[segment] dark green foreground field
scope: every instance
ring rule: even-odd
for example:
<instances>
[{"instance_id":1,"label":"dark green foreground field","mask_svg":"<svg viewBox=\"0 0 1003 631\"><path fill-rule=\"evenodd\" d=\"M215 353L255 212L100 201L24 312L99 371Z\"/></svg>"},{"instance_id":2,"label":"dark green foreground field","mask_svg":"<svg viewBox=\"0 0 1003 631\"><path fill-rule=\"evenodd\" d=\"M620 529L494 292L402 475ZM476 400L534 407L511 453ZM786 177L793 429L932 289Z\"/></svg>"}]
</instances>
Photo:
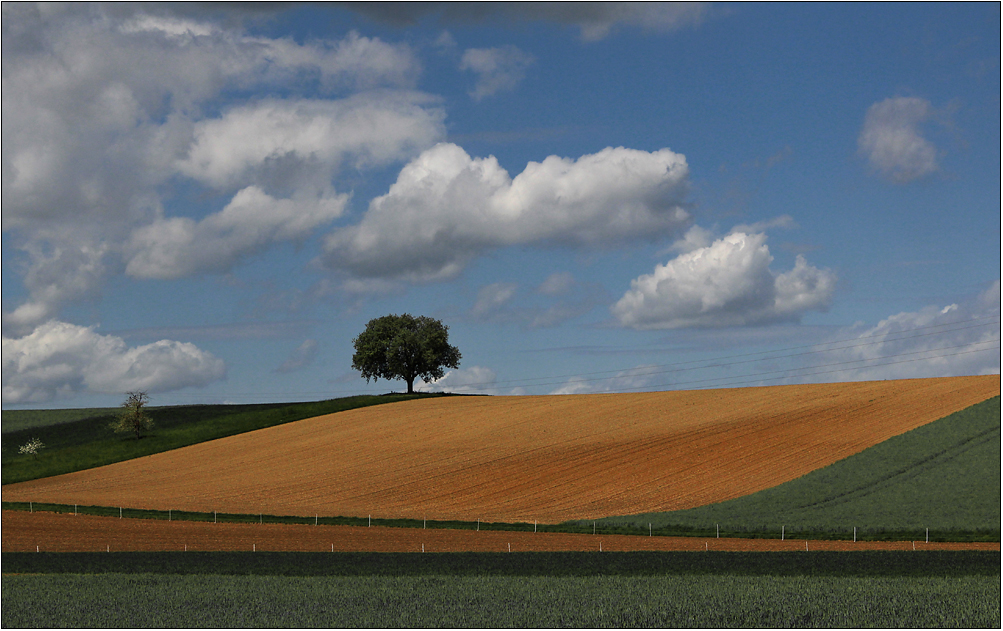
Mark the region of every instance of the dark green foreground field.
<instances>
[{"instance_id":1,"label":"dark green foreground field","mask_svg":"<svg viewBox=\"0 0 1003 631\"><path fill-rule=\"evenodd\" d=\"M1000 554L996 552L715 553L637 553L390 554L242 553L97 553L59 554L3 553L3 627L692 627L1000 627Z\"/></svg>"}]
</instances>

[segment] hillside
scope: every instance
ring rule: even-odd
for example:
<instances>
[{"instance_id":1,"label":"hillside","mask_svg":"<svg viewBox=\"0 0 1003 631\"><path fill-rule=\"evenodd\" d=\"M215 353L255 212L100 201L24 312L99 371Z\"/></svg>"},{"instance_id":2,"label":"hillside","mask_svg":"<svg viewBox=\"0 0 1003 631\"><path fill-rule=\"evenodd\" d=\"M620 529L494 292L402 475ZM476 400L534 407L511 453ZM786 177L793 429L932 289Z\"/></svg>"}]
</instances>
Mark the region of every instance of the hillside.
<instances>
[{"instance_id":1,"label":"hillside","mask_svg":"<svg viewBox=\"0 0 1003 631\"><path fill-rule=\"evenodd\" d=\"M73 472L119 462L307 418L368 406L442 395L425 393L415 394L363 395L311 402L254 404L193 405L147 408L155 427L145 432L142 440L134 440L130 434L115 434L108 428L120 409L37 410L7 411L3 413L5 431L2 436L2 482L8 484ZM18 448L33 438L39 438L45 446L37 459L26 458L18 454Z\"/></svg>"},{"instance_id":2,"label":"hillside","mask_svg":"<svg viewBox=\"0 0 1003 631\"><path fill-rule=\"evenodd\" d=\"M343 412L290 423L94 469L2 487L4 500L252 513L344 515L502 521L557 522L565 520L683 509L731 499L781 484L1000 393L999 375L992 376L631 394L425 399Z\"/></svg>"},{"instance_id":3,"label":"hillside","mask_svg":"<svg viewBox=\"0 0 1003 631\"><path fill-rule=\"evenodd\" d=\"M926 527L938 533L991 530L998 536L1000 520L1001 413L999 396L889 439L838 462L781 485L735 499L681 511L600 519L601 524L665 527L681 526L713 532L718 525L725 532L778 528L785 524L789 533L810 531L849 535L856 526L861 537L879 530L923 532Z\"/></svg>"}]
</instances>

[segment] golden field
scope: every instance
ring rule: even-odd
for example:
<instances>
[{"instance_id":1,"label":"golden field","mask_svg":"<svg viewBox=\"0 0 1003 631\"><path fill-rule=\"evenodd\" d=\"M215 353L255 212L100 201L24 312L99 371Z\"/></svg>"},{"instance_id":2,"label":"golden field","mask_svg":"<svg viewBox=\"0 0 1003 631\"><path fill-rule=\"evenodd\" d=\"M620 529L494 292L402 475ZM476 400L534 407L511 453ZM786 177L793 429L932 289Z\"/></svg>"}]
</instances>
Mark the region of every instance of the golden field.
<instances>
[{"instance_id":1,"label":"golden field","mask_svg":"<svg viewBox=\"0 0 1003 631\"><path fill-rule=\"evenodd\" d=\"M3 500L241 513L445 519L541 523L687 508L734 498L786 482L887 439L999 394L1000 376L987 376L627 394L502 397L446 397L383 405L312 418L85 471L3 486Z\"/></svg>"}]
</instances>

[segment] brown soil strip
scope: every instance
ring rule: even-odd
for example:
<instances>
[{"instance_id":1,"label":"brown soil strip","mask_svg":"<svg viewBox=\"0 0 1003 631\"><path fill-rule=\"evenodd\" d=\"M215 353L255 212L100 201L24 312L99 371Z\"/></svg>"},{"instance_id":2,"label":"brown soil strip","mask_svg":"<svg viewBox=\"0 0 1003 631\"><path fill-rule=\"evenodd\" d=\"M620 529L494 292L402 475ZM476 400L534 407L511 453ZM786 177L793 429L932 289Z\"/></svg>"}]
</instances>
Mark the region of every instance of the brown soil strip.
<instances>
[{"instance_id":1,"label":"brown soil strip","mask_svg":"<svg viewBox=\"0 0 1003 631\"><path fill-rule=\"evenodd\" d=\"M805 540L657 537L492 531L432 530L402 528L265 524L240 524L128 519L42 512L2 511L2 550L58 552L111 551L299 551L321 552L340 551L403 552L443 552L598 551L634 551L799 551L805 549ZM939 542L810 541L806 542L810 551L914 550L1000 550L1000 542L947 543Z\"/></svg>"},{"instance_id":2,"label":"brown soil strip","mask_svg":"<svg viewBox=\"0 0 1003 631\"><path fill-rule=\"evenodd\" d=\"M1000 393L1000 375L988 376L629 394L514 397L458 397L402 402L308 419L95 469L2 487L4 500L212 512L345 516L540 523L682 509L730 499L781 484Z\"/></svg>"}]
</instances>

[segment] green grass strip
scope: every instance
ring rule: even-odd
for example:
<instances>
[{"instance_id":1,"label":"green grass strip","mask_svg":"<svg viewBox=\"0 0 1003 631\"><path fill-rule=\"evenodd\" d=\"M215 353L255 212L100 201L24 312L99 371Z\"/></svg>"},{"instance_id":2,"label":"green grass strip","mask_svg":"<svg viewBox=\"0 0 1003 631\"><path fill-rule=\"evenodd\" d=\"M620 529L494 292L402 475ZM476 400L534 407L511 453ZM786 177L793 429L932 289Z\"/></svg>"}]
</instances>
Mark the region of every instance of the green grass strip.
<instances>
[{"instance_id":1,"label":"green grass strip","mask_svg":"<svg viewBox=\"0 0 1003 631\"><path fill-rule=\"evenodd\" d=\"M524 522L498 522L446 520L392 519L338 516L302 516L142 509L115 507L26 502L2 502L3 510L46 512L141 519L227 523L298 524L334 526L371 526L397 528L471 530L579 534L690 537L713 538L717 536L729 538L813 540L852 540L853 535L823 531L786 531L782 533L769 530L757 531L747 528L735 531L670 527L648 529L619 524L568 522L556 524L535 524ZM891 530L873 528L856 532L856 541L994 542L1000 540L999 530L962 531Z\"/></svg>"}]
</instances>

